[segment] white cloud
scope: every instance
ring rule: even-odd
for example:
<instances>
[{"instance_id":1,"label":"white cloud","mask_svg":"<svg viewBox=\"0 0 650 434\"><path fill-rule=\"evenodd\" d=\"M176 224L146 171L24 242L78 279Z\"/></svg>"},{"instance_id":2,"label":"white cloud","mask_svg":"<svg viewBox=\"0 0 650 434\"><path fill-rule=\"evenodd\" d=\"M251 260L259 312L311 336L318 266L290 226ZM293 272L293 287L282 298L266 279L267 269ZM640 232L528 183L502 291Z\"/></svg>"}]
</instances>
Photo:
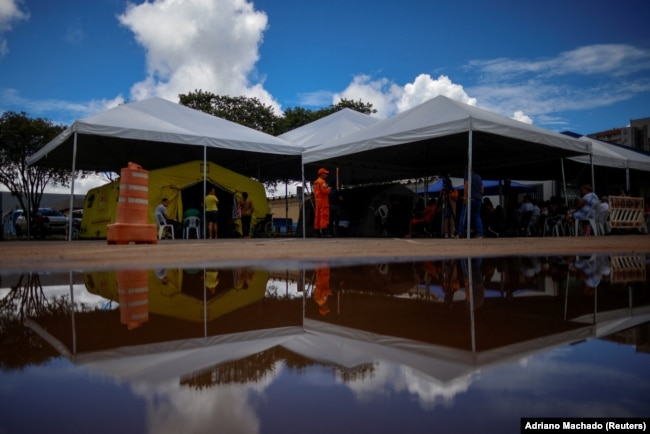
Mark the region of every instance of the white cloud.
<instances>
[{"instance_id":1,"label":"white cloud","mask_svg":"<svg viewBox=\"0 0 650 434\"><path fill-rule=\"evenodd\" d=\"M330 91L323 90L321 91L308 92L299 94L299 100L301 105L309 107L317 106L318 107L325 106L329 105L332 101L334 93Z\"/></svg>"},{"instance_id":2,"label":"white cloud","mask_svg":"<svg viewBox=\"0 0 650 434\"><path fill-rule=\"evenodd\" d=\"M412 82L401 86L384 78L371 78L366 75L357 75L344 91L333 95L334 104L342 98L371 102L378 111L377 117L386 118L415 106L438 95L444 95L471 105L478 105L487 110L530 124L536 119L543 124L566 128L567 122L560 113L604 107L627 100L641 93L650 91L650 79L647 73L650 69L650 50L622 44L597 44L581 47L561 53L552 58L534 59L516 59L502 58L470 61L466 69L477 76L476 80L464 79L476 83L469 87L453 82L448 76L442 75L436 79L427 74L420 74Z\"/></svg>"},{"instance_id":3,"label":"white cloud","mask_svg":"<svg viewBox=\"0 0 650 434\"><path fill-rule=\"evenodd\" d=\"M334 104L344 98L354 100L360 100L371 103L377 111L376 117L387 118L395 114L409 109L439 95L443 95L470 105L476 105L476 99L468 96L461 85L453 83L447 76L442 75L436 79L427 74L421 74L415 78L414 83L408 83L402 87L384 78L373 80L368 75L357 75L343 92L335 94L333 98Z\"/></svg>"},{"instance_id":4,"label":"white cloud","mask_svg":"<svg viewBox=\"0 0 650 434\"><path fill-rule=\"evenodd\" d=\"M475 106L477 102L476 98L469 97L461 85L453 83L447 76L442 75L437 79L433 79L429 74L420 74L415 81L404 86L404 92L398 104L398 110L403 111L420 104L436 96L443 95L469 105Z\"/></svg>"},{"instance_id":5,"label":"white cloud","mask_svg":"<svg viewBox=\"0 0 650 434\"><path fill-rule=\"evenodd\" d=\"M555 71L550 72L555 75L574 74L590 75L595 74L603 74L617 76L625 75L650 69L650 51L641 49L627 45L619 44L602 44L582 47L561 54L553 66L557 67Z\"/></svg>"},{"instance_id":6,"label":"white cloud","mask_svg":"<svg viewBox=\"0 0 650 434\"><path fill-rule=\"evenodd\" d=\"M566 111L576 111L604 107L627 100L639 94L650 90L650 80L647 74L650 69L650 50L619 44L598 44L580 47L561 53L552 58L525 60L502 58L487 60L475 60L468 63L468 69L476 73L479 78L477 85L468 89L480 99L485 108L502 114L520 111L547 124L550 119L555 119L550 123L559 125L567 123L556 115Z\"/></svg>"},{"instance_id":7,"label":"white cloud","mask_svg":"<svg viewBox=\"0 0 650 434\"><path fill-rule=\"evenodd\" d=\"M0 89L0 99L9 106L18 106L31 115L48 118L48 115L55 113L65 113L66 116L74 119L83 118L125 103L124 97L119 95L112 99L106 99L94 100L84 103L79 103L56 99L36 100L31 100L24 98L14 89ZM50 119L53 123L61 125L67 125L70 120ZM4 109L0 106L0 110Z\"/></svg>"},{"instance_id":8,"label":"white cloud","mask_svg":"<svg viewBox=\"0 0 650 434\"><path fill-rule=\"evenodd\" d=\"M0 0L0 58L7 54L9 50L7 41L4 37L3 34L10 31L15 23L22 20L29 20L29 13L20 9L20 0Z\"/></svg>"},{"instance_id":9,"label":"white cloud","mask_svg":"<svg viewBox=\"0 0 650 434\"><path fill-rule=\"evenodd\" d=\"M511 79L498 83L484 83L467 89L480 100L482 108L504 115L509 116L513 113L520 111L538 123L546 125L566 126L567 121L560 116L562 112L589 110L612 105L629 99L641 93L650 91L650 78L640 78L635 80L625 81L586 83L577 84L568 82L549 81L542 78L520 81Z\"/></svg>"},{"instance_id":10,"label":"white cloud","mask_svg":"<svg viewBox=\"0 0 650 434\"><path fill-rule=\"evenodd\" d=\"M397 103L403 90L398 86L385 78L381 78L373 81L369 75L356 75L350 85L340 93L335 93L333 97L334 105L342 99L346 99L356 101L360 100L364 102L370 102L377 111L376 116L382 118L388 118L396 112Z\"/></svg>"},{"instance_id":11,"label":"white cloud","mask_svg":"<svg viewBox=\"0 0 650 434\"><path fill-rule=\"evenodd\" d=\"M17 21L30 18L27 12L20 10L20 2L16 0L0 0L0 32L5 32L11 30L13 23Z\"/></svg>"},{"instance_id":12,"label":"white cloud","mask_svg":"<svg viewBox=\"0 0 650 434\"><path fill-rule=\"evenodd\" d=\"M597 44L595 45L581 47L561 53L557 57L534 60L519 60L504 58L485 60L476 60L469 62L468 67L478 69L483 74L487 74L495 79L503 79L504 76L511 77L526 75L546 76L577 75L587 76L600 74L610 76L619 76L644 71L650 69L650 51L623 44Z\"/></svg>"},{"instance_id":13,"label":"white cloud","mask_svg":"<svg viewBox=\"0 0 650 434\"><path fill-rule=\"evenodd\" d=\"M513 114L512 119L529 124L532 124L533 122L531 118L523 113L522 111L517 111Z\"/></svg>"},{"instance_id":14,"label":"white cloud","mask_svg":"<svg viewBox=\"0 0 650 434\"><path fill-rule=\"evenodd\" d=\"M265 90L262 83L251 83L250 79L255 73L255 65L259 58L259 46L262 42L264 32L267 28L267 17L265 13L255 10L253 4L245 0L188 0L181 2L173 0L156 0L138 5L130 4L124 13L118 17L119 21L133 32L137 41L146 50L147 78L133 85L130 98L137 100L158 96L174 101L178 101L178 95L200 89L217 94L226 95L255 97L279 113L281 108L269 92Z\"/></svg>"}]
</instances>

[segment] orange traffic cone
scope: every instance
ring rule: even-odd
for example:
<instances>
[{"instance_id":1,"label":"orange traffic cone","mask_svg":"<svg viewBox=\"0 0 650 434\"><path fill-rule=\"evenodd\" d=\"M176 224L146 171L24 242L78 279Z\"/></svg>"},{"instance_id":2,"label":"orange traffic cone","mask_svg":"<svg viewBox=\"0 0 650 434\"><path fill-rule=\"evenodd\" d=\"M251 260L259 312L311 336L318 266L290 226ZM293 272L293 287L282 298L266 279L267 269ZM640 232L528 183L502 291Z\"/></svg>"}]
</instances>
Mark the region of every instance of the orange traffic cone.
<instances>
[{"instance_id":1,"label":"orange traffic cone","mask_svg":"<svg viewBox=\"0 0 650 434\"><path fill-rule=\"evenodd\" d=\"M121 170L120 187L116 220L115 224L107 225L107 244L150 243L157 244L156 225L148 224L148 205L149 201L148 186L149 173L137 164L129 162L128 167Z\"/></svg>"}]
</instances>

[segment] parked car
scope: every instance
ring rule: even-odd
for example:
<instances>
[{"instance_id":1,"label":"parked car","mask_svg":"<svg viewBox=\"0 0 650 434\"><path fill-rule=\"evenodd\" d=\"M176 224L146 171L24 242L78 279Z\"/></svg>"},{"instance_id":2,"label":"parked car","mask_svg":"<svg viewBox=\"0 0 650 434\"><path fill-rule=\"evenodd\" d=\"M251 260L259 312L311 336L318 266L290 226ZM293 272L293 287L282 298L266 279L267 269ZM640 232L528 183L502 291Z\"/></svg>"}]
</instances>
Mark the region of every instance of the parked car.
<instances>
[{"instance_id":1,"label":"parked car","mask_svg":"<svg viewBox=\"0 0 650 434\"><path fill-rule=\"evenodd\" d=\"M73 210L72 214L73 220L73 226L75 226L80 227L83 216L83 209L75 209L77 210Z\"/></svg>"},{"instance_id":2,"label":"parked car","mask_svg":"<svg viewBox=\"0 0 650 434\"><path fill-rule=\"evenodd\" d=\"M71 215L72 215L72 222L73 238L78 238L79 236L80 229L83 216L83 209L78 209L73 211Z\"/></svg>"},{"instance_id":3,"label":"parked car","mask_svg":"<svg viewBox=\"0 0 650 434\"><path fill-rule=\"evenodd\" d=\"M30 235L36 238L45 238L46 236L58 234L65 235L67 229L68 221L67 217L60 212L52 208L39 208L37 213L31 214L31 220ZM16 229L19 236L27 233L27 218L23 211L16 219Z\"/></svg>"}]
</instances>

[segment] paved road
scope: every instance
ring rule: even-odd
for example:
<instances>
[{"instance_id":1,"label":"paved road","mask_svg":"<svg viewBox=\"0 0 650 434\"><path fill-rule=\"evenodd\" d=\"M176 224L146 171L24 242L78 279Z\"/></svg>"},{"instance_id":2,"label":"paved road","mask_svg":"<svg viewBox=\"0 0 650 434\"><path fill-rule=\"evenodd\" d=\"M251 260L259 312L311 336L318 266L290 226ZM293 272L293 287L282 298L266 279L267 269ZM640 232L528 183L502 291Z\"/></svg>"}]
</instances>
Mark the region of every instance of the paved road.
<instances>
[{"instance_id":1,"label":"paved road","mask_svg":"<svg viewBox=\"0 0 650 434\"><path fill-rule=\"evenodd\" d=\"M219 265L224 266L249 264L262 262L271 268L286 269L298 262L312 263L322 260L349 262L417 260L451 257L525 255L627 254L650 254L650 236L641 234L593 237L491 238L478 240L399 238L334 238L326 239L268 238L204 240L167 240L154 244L109 245L104 241L0 241L0 271L10 271L92 269L134 267Z\"/></svg>"}]
</instances>

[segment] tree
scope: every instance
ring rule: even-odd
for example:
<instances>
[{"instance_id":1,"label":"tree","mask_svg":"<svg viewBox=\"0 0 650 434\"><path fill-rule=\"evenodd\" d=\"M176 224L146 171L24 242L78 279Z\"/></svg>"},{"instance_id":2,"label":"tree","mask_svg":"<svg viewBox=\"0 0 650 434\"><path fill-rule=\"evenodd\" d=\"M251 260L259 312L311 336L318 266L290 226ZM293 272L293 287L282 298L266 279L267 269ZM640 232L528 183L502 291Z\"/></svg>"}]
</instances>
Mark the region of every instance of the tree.
<instances>
[{"instance_id":1,"label":"tree","mask_svg":"<svg viewBox=\"0 0 650 434\"><path fill-rule=\"evenodd\" d=\"M199 110L204 112L272 135L276 135L276 128L277 118L272 107L263 105L257 98L251 98L243 96L234 97L228 96L222 96L200 90L196 90L192 93L179 95L180 103L188 107Z\"/></svg>"},{"instance_id":2,"label":"tree","mask_svg":"<svg viewBox=\"0 0 650 434\"><path fill-rule=\"evenodd\" d=\"M297 128L346 108L370 115L378 111L372 107L372 103L343 99L334 105L315 110L311 110L300 107L287 108L282 116L276 116L271 106L264 106L257 98L221 96L200 90L195 90L194 92L179 95L180 103L188 107L244 125L269 134L276 136Z\"/></svg>"},{"instance_id":3,"label":"tree","mask_svg":"<svg viewBox=\"0 0 650 434\"><path fill-rule=\"evenodd\" d=\"M23 210L36 210L39 206L45 189L49 184L67 186L70 178L70 170L33 166L27 166L27 159L65 129L43 118L30 119L26 113L5 112L0 118L0 184L4 185L18 201Z\"/></svg>"},{"instance_id":4,"label":"tree","mask_svg":"<svg viewBox=\"0 0 650 434\"><path fill-rule=\"evenodd\" d=\"M331 112L327 114L330 114L343 109L348 108L357 111L361 113L369 115L377 113L377 110L373 108L372 103L365 103L360 100L356 101L346 99L342 99L338 103L330 107Z\"/></svg>"},{"instance_id":5,"label":"tree","mask_svg":"<svg viewBox=\"0 0 650 434\"><path fill-rule=\"evenodd\" d=\"M307 124L320 118L316 112L300 107L296 107L294 108L287 108L284 112L284 117L278 119L277 124L277 135L279 135L299 127Z\"/></svg>"},{"instance_id":6,"label":"tree","mask_svg":"<svg viewBox=\"0 0 650 434\"><path fill-rule=\"evenodd\" d=\"M21 273L18 280L0 300L0 346L3 350L0 354L0 369L4 371L19 371L29 366L36 366L43 365L60 356L59 352L30 328L25 326L25 320L30 319L39 322L43 319L48 320L68 320L71 310L82 312L89 310L82 304L71 305L70 296L61 296L52 298L47 296L41 283L39 273Z\"/></svg>"},{"instance_id":7,"label":"tree","mask_svg":"<svg viewBox=\"0 0 650 434\"><path fill-rule=\"evenodd\" d=\"M277 135L287 132L332 114L341 110L347 108L369 115L378 112L372 107L372 103L365 103L360 100L356 101L343 99L336 104L316 110L310 110L299 107L285 109L284 118L279 118L277 122Z\"/></svg>"}]
</instances>

